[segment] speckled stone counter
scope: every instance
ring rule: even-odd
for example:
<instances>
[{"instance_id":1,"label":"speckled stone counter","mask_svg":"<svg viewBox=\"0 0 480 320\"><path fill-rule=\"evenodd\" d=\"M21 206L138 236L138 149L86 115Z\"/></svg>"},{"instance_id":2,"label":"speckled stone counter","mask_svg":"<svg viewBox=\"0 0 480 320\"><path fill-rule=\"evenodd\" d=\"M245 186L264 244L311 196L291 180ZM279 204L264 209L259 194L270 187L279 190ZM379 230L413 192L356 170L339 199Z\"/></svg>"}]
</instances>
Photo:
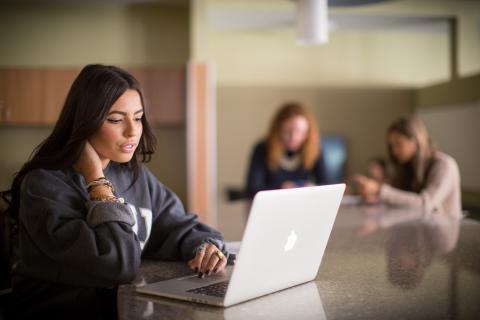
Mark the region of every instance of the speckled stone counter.
<instances>
[{"instance_id":1,"label":"speckled stone counter","mask_svg":"<svg viewBox=\"0 0 480 320\"><path fill-rule=\"evenodd\" d=\"M150 261L144 261L139 277L134 284L121 286L118 291L117 306L120 319L478 319L480 313L480 223L469 219L454 219L437 216L426 218L419 214L405 210L382 207L363 207L342 205L338 215L318 274L315 281L226 308L213 307L135 293L135 286L189 274L190 270L183 263Z\"/></svg>"}]
</instances>

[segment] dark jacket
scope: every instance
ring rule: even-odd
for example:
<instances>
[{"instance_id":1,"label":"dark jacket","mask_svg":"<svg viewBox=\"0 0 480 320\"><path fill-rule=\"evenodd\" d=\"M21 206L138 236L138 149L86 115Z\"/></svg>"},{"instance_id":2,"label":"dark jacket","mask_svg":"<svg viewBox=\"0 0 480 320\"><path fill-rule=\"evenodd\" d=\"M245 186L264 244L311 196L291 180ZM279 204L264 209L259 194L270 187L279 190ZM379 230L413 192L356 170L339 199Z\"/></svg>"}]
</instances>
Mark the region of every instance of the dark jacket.
<instances>
[{"instance_id":1,"label":"dark jacket","mask_svg":"<svg viewBox=\"0 0 480 320\"><path fill-rule=\"evenodd\" d=\"M326 184L324 161L322 154L320 154L311 170L307 170L301 166L295 170L289 171L282 168L273 171L268 168L267 159L267 148L266 143L262 141L255 146L251 157L247 180L247 196L252 197L259 191L266 190L279 189L284 182L289 181L295 182L299 187L308 182L318 185Z\"/></svg>"}]
</instances>

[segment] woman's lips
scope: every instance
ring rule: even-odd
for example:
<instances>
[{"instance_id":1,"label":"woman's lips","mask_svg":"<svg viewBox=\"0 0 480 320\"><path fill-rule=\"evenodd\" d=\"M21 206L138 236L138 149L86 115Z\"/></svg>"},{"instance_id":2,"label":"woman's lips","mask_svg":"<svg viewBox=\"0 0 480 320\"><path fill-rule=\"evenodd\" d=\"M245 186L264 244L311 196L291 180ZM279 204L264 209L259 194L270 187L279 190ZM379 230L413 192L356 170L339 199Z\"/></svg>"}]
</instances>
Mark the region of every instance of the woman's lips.
<instances>
[{"instance_id":1,"label":"woman's lips","mask_svg":"<svg viewBox=\"0 0 480 320\"><path fill-rule=\"evenodd\" d=\"M136 144L132 143L126 143L121 145L120 146L120 150L125 153L130 153L134 152L136 148Z\"/></svg>"}]
</instances>

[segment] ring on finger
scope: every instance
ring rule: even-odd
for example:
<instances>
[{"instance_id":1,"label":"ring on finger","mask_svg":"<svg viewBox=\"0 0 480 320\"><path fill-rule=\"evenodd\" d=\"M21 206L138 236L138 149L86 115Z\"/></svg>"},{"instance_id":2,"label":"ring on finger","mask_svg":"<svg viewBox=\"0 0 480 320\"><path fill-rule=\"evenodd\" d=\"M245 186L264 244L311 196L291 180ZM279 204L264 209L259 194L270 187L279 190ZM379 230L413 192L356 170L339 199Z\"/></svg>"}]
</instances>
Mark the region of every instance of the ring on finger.
<instances>
[{"instance_id":1,"label":"ring on finger","mask_svg":"<svg viewBox=\"0 0 480 320\"><path fill-rule=\"evenodd\" d=\"M215 251L215 255L221 260L224 260L225 258L224 254L219 250L218 249Z\"/></svg>"}]
</instances>

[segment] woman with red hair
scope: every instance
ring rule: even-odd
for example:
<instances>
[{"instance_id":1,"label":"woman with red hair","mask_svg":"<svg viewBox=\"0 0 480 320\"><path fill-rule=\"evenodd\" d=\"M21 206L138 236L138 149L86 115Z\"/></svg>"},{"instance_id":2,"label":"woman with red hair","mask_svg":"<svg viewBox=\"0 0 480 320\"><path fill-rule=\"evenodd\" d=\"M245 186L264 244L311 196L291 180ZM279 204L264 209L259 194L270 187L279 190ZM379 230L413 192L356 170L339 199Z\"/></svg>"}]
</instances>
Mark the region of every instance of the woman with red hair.
<instances>
[{"instance_id":1,"label":"woman with red hair","mask_svg":"<svg viewBox=\"0 0 480 320\"><path fill-rule=\"evenodd\" d=\"M255 146L251 159L247 182L247 195L252 198L258 191L274 189L308 186L325 183L324 165L320 150L320 137L315 119L302 104L295 102L283 104L274 117L267 137Z\"/></svg>"}]
</instances>

